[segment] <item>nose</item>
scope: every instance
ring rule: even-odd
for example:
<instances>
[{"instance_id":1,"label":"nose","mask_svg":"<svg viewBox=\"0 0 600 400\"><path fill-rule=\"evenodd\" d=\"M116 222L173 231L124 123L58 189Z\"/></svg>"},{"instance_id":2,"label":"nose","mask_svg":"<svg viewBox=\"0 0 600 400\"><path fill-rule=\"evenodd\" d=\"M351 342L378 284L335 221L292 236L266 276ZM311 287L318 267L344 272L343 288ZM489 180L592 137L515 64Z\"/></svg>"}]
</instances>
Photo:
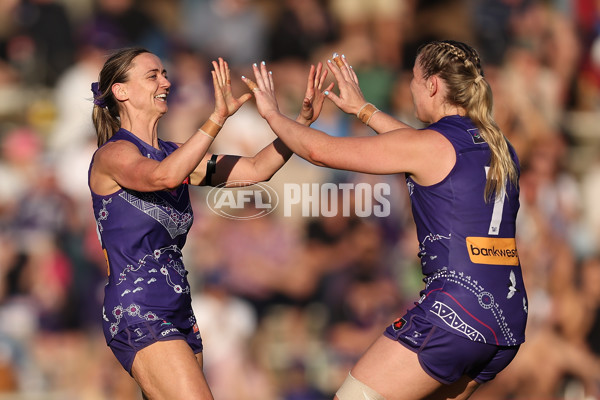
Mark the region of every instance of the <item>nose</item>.
<instances>
[{"instance_id":1,"label":"nose","mask_svg":"<svg viewBox=\"0 0 600 400\"><path fill-rule=\"evenodd\" d=\"M160 82L160 86L163 88L170 88L171 84L167 77L166 76L162 76L162 78Z\"/></svg>"}]
</instances>

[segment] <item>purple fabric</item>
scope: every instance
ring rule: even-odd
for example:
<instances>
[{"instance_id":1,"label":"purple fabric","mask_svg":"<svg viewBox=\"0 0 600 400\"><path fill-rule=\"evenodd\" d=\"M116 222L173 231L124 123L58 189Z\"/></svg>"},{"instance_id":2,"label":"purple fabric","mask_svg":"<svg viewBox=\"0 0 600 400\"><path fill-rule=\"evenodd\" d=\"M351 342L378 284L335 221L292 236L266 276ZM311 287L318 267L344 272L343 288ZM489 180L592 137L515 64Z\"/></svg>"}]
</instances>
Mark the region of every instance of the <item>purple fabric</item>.
<instances>
[{"instance_id":1,"label":"purple fabric","mask_svg":"<svg viewBox=\"0 0 600 400\"><path fill-rule=\"evenodd\" d=\"M456 165L446 178L437 184L425 187L419 185L407 175L407 182L420 248L419 255L426 285L421 294L420 306L427 310L426 318L441 328L461 336L491 344L513 346L523 342L527 316L527 299L520 266L515 248L516 217L519 207L519 189L508 183L506 194L497 205L493 199L486 203L484 199L484 189L486 181L486 167L489 163L490 151L487 143L480 138L477 130L469 118L457 116L448 116L428 127L444 135L456 149ZM511 149L514 161L518 167L517 155ZM499 248L506 244L510 249Z\"/></svg>"},{"instance_id":2,"label":"purple fabric","mask_svg":"<svg viewBox=\"0 0 600 400\"><path fill-rule=\"evenodd\" d=\"M173 325L164 321L155 321L149 322L147 321L142 323L130 326L121 331L110 341L109 346L116 358L127 372L131 374L131 369L136 353L140 350L158 341L177 340L185 340L195 354L203 351L202 340L196 326L186 329L178 329L173 327Z\"/></svg>"},{"instance_id":3,"label":"purple fabric","mask_svg":"<svg viewBox=\"0 0 600 400\"><path fill-rule=\"evenodd\" d=\"M182 249L193 220L193 214L187 185L181 185L176 190L143 193L124 188L110 195L102 196L92 193L93 206L99 237L106 256L110 272L105 290L103 326L107 343L119 332L128 326L146 321L165 320L179 329L191 328L196 322L191 305L190 288L182 259ZM140 140L130 132L121 129L108 141L126 140L136 145L144 156L161 161L178 147L172 143L160 141L161 150L156 149Z\"/></svg>"},{"instance_id":4,"label":"purple fabric","mask_svg":"<svg viewBox=\"0 0 600 400\"><path fill-rule=\"evenodd\" d=\"M423 370L435 379L445 384L451 384L466 375L480 383L484 383L492 379L509 364L518 352L519 346L497 346L467 339L447 332L432 324L425 317L427 311L417 306L409 311L386 329L385 336L400 343L417 354Z\"/></svg>"},{"instance_id":5,"label":"purple fabric","mask_svg":"<svg viewBox=\"0 0 600 400\"><path fill-rule=\"evenodd\" d=\"M91 89L93 93L93 103L98 106L102 108L106 107L107 105L105 101L102 97L102 93L99 89L99 83L94 81L91 85Z\"/></svg>"}]
</instances>

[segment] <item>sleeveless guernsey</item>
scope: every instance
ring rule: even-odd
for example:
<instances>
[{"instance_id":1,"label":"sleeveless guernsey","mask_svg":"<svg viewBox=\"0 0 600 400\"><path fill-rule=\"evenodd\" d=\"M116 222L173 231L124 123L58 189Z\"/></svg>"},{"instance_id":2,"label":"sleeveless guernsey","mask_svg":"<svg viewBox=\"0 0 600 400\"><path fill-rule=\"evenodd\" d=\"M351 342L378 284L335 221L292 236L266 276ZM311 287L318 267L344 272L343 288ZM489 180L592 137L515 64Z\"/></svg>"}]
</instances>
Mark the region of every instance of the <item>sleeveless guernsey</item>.
<instances>
[{"instance_id":1,"label":"sleeveless guernsey","mask_svg":"<svg viewBox=\"0 0 600 400\"><path fill-rule=\"evenodd\" d=\"M515 242L515 222L519 204L519 188L508 182L504 196L484 202L484 191L490 156L489 148L470 119L458 116L447 116L426 128L440 133L451 142L456 152L456 165L444 180L432 186L420 186L407 175L407 182L419 243L419 255L426 285L417 306L425 310L428 320L433 324L452 333L477 341L496 345L513 346L523 342L527 316L527 299ZM513 160L519 169L518 160L513 148L509 146Z\"/></svg>"},{"instance_id":2,"label":"sleeveless guernsey","mask_svg":"<svg viewBox=\"0 0 600 400\"><path fill-rule=\"evenodd\" d=\"M187 185L183 184L173 191L139 192L123 188L112 194L104 196L91 192L98 234L108 265L108 281L106 285L103 314L103 328L107 343L124 327L145 321L163 321L176 327L186 329L194 326L196 321L191 306L190 288L187 279L187 274L182 261L182 249L193 220L193 214ZM121 129L108 142L126 140L136 145L144 156L160 161L177 149L176 144L159 140L160 151L139 139L129 131Z\"/></svg>"}]
</instances>

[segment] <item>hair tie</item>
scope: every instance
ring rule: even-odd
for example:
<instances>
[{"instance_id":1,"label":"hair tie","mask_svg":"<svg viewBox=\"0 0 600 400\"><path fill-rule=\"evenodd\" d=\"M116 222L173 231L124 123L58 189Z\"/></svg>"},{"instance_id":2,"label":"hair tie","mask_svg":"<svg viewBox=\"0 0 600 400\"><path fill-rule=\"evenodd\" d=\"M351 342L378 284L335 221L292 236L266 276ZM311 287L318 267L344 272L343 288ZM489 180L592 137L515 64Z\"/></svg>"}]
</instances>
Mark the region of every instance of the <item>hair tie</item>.
<instances>
[{"instance_id":1,"label":"hair tie","mask_svg":"<svg viewBox=\"0 0 600 400\"><path fill-rule=\"evenodd\" d=\"M481 75L479 75L475 78L474 83L477 84L482 80L483 80L483 76Z\"/></svg>"},{"instance_id":2,"label":"hair tie","mask_svg":"<svg viewBox=\"0 0 600 400\"><path fill-rule=\"evenodd\" d=\"M99 88L99 83L94 81L91 85L91 90L93 93L93 103L98 106L102 108L108 107L107 106L105 99L102 98L102 93Z\"/></svg>"}]
</instances>

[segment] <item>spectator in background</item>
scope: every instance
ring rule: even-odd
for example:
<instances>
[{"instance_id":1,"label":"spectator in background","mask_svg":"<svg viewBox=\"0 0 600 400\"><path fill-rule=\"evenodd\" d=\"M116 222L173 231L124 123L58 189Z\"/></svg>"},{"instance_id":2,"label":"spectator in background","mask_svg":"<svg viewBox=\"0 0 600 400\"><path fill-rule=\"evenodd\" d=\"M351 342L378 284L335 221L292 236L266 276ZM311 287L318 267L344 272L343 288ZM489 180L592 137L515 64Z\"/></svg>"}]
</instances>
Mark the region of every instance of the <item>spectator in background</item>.
<instances>
[{"instance_id":1,"label":"spectator in background","mask_svg":"<svg viewBox=\"0 0 600 400\"><path fill-rule=\"evenodd\" d=\"M112 47L112 49L121 47L136 46L147 48L155 54L161 57L167 56L168 52L168 37L159 24L148 14L141 8L137 0L95 0L95 9L90 20L86 24L93 26L99 33L104 32L107 36L111 36L117 38L119 43Z\"/></svg>"},{"instance_id":2,"label":"spectator in background","mask_svg":"<svg viewBox=\"0 0 600 400\"><path fill-rule=\"evenodd\" d=\"M55 84L58 78L74 61L75 50L73 26L66 9L65 5L54 0L22 0L15 16L19 24L19 35L13 39L12 45L22 48L16 51L19 64L24 67L27 72L27 79L29 83L35 82L43 86L51 86Z\"/></svg>"},{"instance_id":3,"label":"spectator in background","mask_svg":"<svg viewBox=\"0 0 600 400\"><path fill-rule=\"evenodd\" d=\"M211 351L204 355L204 369L212 391L216 399L227 400L238 400L267 399L274 398L274 391L273 382L269 380L264 370L260 368L256 360L252 360L252 340L257 330L257 317L255 311L247 301L237 296L224 285L222 271L218 270L206 274L204 279L198 291L193 296L192 306L197 317L198 326L202 334L203 341L210 345Z\"/></svg>"},{"instance_id":4,"label":"spectator in background","mask_svg":"<svg viewBox=\"0 0 600 400\"><path fill-rule=\"evenodd\" d=\"M38 133L27 127L19 127L10 130L5 133L0 144L0 226L6 227L8 222L14 217L14 212L18 205L18 200L30 189L29 183L34 181L37 174L37 168L43 156L43 142Z\"/></svg>"},{"instance_id":5,"label":"spectator in background","mask_svg":"<svg viewBox=\"0 0 600 400\"><path fill-rule=\"evenodd\" d=\"M184 142L189 138L190 132L194 132L194 128L200 125L209 115L213 89L210 77L210 71L207 67L208 61L204 55L187 45L178 43L171 48L168 57L170 64L169 68L172 79L172 85L169 94L169 112L164 117L165 133L161 139L177 142ZM220 132L220 138L224 132Z\"/></svg>"},{"instance_id":6,"label":"spectator in background","mask_svg":"<svg viewBox=\"0 0 600 400\"><path fill-rule=\"evenodd\" d=\"M600 256L597 255L588 257L582 261L580 284L585 302L587 317L585 321L586 327L581 331L584 341L584 346L588 348L596 357L600 357Z\"/></svg>"},{"instance_id":7,"label":"spectator in background","mask_svg":"<svg viewBox=\"0 0 600 400\"><path fill-rule=\"evenodd\" d=\"M390 271L388 261L383 230L373 222L357 220L357 225L351 230L343 230L349 237L349 247L355 255L347 264L334 270L325 271L320 290L322 301L327 307L330 313L329 345L337 352L356 361L360 356L387 326L400 305L399 294Z\"/></svg>"},{"instance_id":8,"label":"spectator in background","mask_svg":"<svg viewBox=\"0 0 600 400\"><path fill-rule=\"evenodd\" d=\"M582 254L588 251L585 247L588 243L578 243L579 238L586 229L581 223L582 199L580 188L572 175L565 171L566 144L564 137L549 135L531 141L530 151L526 153L522 176L522 200L523 216L529 216L535 218L538 231L535 236L539 235L549 237L553 240L567 241L573 249Z\"/></svg>"},{"instance_id":9,"label":"spectator in background","mask_svg":"<svg viewBox=\"0 0 600 400\"><path fill-rule=\"evenodd\" d=\"M207 0L203 1L191 0L182 0L180 7L181 21L180 35L197 51L212 59L221 56L227 59L232 68L265 59L267 53L266 46L268 34L267 27L267 22L259 7L249 0Z\"/></svg>"},{"instance_id":10,"label":"spectator in background","mask_svg":"<svg viewBox=\"0 0 600 400\"><path fill-rule=\"evenodd\" d=\"M511 43L512 33L512 19L514 14L524 7L524 3L530 3L526 1L519 0L515 1L495 0L470 1L470 11L473 23L474 36L481 51L482 58L489 64L498 66L503 64L506 51Z\"/></svg>"},{"instance_id":11,"label":"spectator in background","mask_svg":"<svg viewBox=\"0 0 600 400\"><path fill-rule=\"evenodd\" d=\"M276 22L270 33L269 60L275 62L285 59L292 59L305 62L309 61L317 50L323 46L330 44L337 39L338 33L337 26L332 15L324 5L322 0L285 0L281 6Z\"/></svg>"},{"instance_id":12,"label":"spectator in background","mask_svg":"<svg viewBox=\"0 0 600 400\"><path fill-rule=\"evenodd\" d=\"M53 159L59 186L75 200L83 218L89 217L89 213L84 211L88 206L89 194L87 187L87 167L92 154L96 148L96 138L92 121L90 117L93 105L90 100L89 82L96 79L110 49L118 48L122 42L116 32L111 32L94 23L85 23L79 28L77 38L76 61L59 76L53 92L53 101L56 111L56 118L47 139L49 156Z\"/></svg>"},{"instance_id":13,"label":"spectator in background","mask_svg":"<svg viewBox=\"0 0 600 400\"><path fill-rule=\"evenodd\" d=\"M378 64L383 64L393 68L400 67L402 62L402 44L404 39L403 20L408 8L412 6L412 2L391 0L381 0L366 2L359 0L333 0L330 6L333 14L340 24L340 34L344 40L349 40L353 37L368 37L374 44L373 60Z\"/></svg>"}]
</instances>

